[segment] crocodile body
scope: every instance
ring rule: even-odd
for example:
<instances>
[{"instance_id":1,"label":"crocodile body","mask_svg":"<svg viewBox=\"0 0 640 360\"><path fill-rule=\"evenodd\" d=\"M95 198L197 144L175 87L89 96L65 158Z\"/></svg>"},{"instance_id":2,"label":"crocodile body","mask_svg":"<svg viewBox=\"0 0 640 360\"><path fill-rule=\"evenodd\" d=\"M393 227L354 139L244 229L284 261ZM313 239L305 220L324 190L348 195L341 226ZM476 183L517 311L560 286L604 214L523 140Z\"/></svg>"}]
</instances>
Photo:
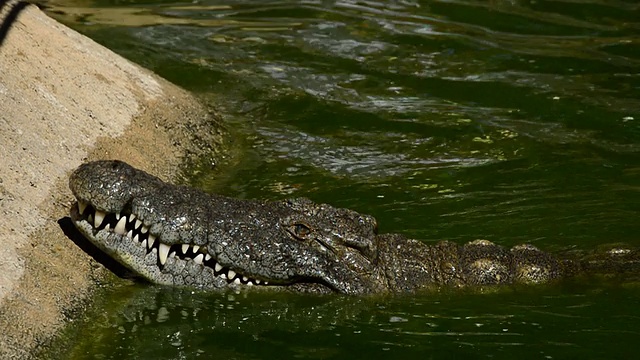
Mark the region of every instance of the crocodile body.
<instances>
[{"instance_id":1,"label":"crocodile body","mask_svg":"<svg viewBox=\"0 0 640 360\"><path fill-rule=\"evenodd\" d=\"M71 217L75 225L94 245L139 276L151 282L165 285L220 289L225 288L259 287L284 288L296 291L331 292L355 294L414 291L445 286L460 287L525 283L544 283L584 273L616 273L637 271L640 266L640 253L635 249L616 248L580 259L561 259L529 245L519 245L508 249L485 240L478 240L462 245L446 241L430 245L395 234L377 234L377 223L373 217L300 198L280 201L241 200L207 193L193 188L168 184L153 176L119 161L98 161L81 165L70 177L70 187L78 202L71 207Z\"/></svg>"}]
</instances>

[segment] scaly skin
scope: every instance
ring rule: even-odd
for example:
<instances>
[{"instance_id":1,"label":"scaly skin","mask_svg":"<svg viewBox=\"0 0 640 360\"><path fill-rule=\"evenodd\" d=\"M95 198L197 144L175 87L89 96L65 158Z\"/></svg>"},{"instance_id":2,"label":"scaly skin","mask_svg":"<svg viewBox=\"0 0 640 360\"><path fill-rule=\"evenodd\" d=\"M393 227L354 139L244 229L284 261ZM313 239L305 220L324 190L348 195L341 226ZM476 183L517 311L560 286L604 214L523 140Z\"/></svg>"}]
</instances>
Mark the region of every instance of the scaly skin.
<instances>
[{"instance_id":1,"label":"scaly skin","mask_svg":"<svg viewBox=\"0 0 640 360\"><path fill-rule=\"evenodd\" d=\"M314 203L307 199L295 199L271 202L235 199L206 193L196 189L168 184L153 176L119 161L98 161L81 165L70 177L70 187L78 202L71 208L71 217L76 227L94 244L115 260L150 282L167 285L206 288L232 288L256 286L303 291L355 294L412 291L446 285L455 287L522 283L543 283L585 272L617 273L637 270L640 257L637 250L615 249L587 260L560 260L529 245L521 245L507 249L485 240L477 240L461 246L450 242L441 242L431 246L396 234L377 235L376 219L353 211Z\"/></svg>"}]
</instances>

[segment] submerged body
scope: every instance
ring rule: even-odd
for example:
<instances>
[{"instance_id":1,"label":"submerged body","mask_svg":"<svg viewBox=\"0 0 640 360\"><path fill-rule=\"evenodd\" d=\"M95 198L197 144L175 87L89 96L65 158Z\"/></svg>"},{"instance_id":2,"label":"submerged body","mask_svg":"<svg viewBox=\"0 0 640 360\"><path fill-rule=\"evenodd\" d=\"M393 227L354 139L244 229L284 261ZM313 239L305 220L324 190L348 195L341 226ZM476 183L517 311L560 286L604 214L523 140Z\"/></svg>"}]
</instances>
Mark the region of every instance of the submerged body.
<instances>
[{"instance_id":1,"label":"submerged body","mask_svg":"<svg viewBox=\"0 0 640 360\"><path fill-rule=\"evenodd\" d=\"M524 283L543 283L586 272L613 273L636 271L640 269L640 253L636 250L617 248L579 260L560 259L529 245L520 245L508 249L482 239L461 245L445 241L430 245L395 234L377 234L376 220L370 216L301 198L279 201L242 200L209 194L193 188L168 184L153 176L119 161L98 161L81 165L70 177L70 187L78 202L71 208L71 217L76 227L94 244L111 257L141 277L151 282L165 285L217 288L260 286L281 287L299 291L334 292L353 294L412 291L446 285L455 287Z\"/></svg>"}]
</instances>

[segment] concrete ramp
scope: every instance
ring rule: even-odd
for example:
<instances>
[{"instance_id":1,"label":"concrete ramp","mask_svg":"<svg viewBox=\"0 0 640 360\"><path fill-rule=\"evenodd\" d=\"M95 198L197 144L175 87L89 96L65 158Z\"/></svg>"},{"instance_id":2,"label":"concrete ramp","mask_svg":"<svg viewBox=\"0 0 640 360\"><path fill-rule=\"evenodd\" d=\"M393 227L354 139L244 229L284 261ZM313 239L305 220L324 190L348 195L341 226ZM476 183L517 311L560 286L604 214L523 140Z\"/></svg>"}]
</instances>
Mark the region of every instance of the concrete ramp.
<instances>
[{"instance_id":1,"label":"concrete ramp","mask_svg":"<svg viewBox=\"0 0 640 360\"><path fill-rule=\"evenodd\" d=\"M30 4L18 13L11 2L4 5L0 14L0 22L8 30L0 48L0 225L0 358L26 358L65 323L65 314L86 304L95 280L104 276L104 270L65 236L56 222L67 214L72 197L66 185L69 172L84 161L96 159L120 159L170 180L186 156L195 157L220 153L223 132L219 129L218 116L188 93L50 18ZM12 9L18 14L10 24Z\"/></svg>"}]
</instances>

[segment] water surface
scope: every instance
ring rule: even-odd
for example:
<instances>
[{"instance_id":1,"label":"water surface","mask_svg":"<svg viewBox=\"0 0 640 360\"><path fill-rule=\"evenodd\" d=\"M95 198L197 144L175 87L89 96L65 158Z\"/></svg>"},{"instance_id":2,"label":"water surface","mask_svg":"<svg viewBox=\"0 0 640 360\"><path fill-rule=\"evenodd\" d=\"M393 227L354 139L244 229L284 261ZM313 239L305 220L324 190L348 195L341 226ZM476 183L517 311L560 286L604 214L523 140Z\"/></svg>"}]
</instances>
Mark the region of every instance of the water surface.
<instances>
[{"instance_id":1,"label":"water surface","mask_svg":"<svg viewBox=\"0 0 640 360\"><path fill-rule=\"evenodd\" d=\"M217 104L227 121L236 155L227 162L192 174L193 185L236 197L277 199L300 196L375 215L383 232L397 232L429 242L446 239L463 242L483 237L507 247L526 241L554 253L618 242L640 246L638 218L640 193L640 6L634 1L178 1L53 1L51 11L56 17L121 54ZM627 358L637 354L640 291L633 285L599 283L566 285L483 294L451 293L371 299L322 298L258 294L175 294L144 287L107 294L104 306L95 310L100 321L91 320L68 333L89 332L101 341L84 340L62 358L273 358L431 357L436 358Z\"/></svg>"}]
</instances>

